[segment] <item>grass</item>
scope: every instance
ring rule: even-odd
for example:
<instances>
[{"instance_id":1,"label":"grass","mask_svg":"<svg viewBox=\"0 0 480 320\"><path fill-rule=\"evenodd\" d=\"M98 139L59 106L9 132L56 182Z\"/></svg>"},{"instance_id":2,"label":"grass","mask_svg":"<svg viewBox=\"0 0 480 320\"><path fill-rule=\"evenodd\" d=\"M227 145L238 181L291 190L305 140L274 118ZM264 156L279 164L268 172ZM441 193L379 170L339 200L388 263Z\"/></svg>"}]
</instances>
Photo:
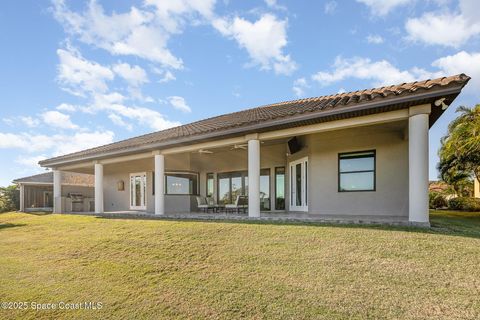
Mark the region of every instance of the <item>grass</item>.
<instances>
[{"instance_id":1,"label":"grass","mask_svg":"<svg viewBox=\"0 0 480 320\"><path fill-rule=\"evenodd\" d=\"M100 310L0 310L0 319L124 318L235 319L475 319L480 319L480 213L431 212L432 230L369 226L216 222L104 219L86 216L58 215L0 214L0 301L22 301L44 303L99 301L104 305Z\"/></svg>"}]
</instances>

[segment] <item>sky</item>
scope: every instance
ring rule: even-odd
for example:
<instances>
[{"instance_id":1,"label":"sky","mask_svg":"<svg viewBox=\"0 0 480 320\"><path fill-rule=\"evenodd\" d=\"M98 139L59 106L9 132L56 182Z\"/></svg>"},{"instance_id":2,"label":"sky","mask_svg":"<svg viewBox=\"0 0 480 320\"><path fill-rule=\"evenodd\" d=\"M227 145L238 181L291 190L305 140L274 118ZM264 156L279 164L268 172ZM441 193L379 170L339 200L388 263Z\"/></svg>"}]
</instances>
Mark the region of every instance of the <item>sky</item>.
<instances>
[{"instance_id":1,"label":"sky","mask_svg":"<svg viewBox=\"0 0 480 320\"><path fill-rule=\"evenodd\" d=\"M449 122L455 118L455 110L459 105L473 106L480 101L480 0L399 0L303 1L263 0L253 1L207 0L81 1L54 0L22 1L7 0L0 3L0 185L9 185L13 179L46 171L37 164L39 160L80 150L171 127L216 115L276 102L464 73L472 77L468 86L430 130L430 179L436 179L437 151Z\"/></svg>"}]
</instances>

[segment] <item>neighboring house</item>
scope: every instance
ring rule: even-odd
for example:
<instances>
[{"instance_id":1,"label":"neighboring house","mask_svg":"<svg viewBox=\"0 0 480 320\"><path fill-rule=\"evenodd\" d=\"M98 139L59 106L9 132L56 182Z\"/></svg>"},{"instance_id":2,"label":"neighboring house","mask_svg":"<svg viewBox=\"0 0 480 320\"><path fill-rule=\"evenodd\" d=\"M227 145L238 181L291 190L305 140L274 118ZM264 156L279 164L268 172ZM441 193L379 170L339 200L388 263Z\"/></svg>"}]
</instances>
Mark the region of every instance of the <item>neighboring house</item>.
<instances>
[{"instance_id":1,"label":"neighboring house","mask_svg":"<svg viewBox=\"0 0 480 320\"><path fill-rule=\"evenodd\" d=\"M61 184L61 190L58 210L62 212L88 212L94 209L94 175L66 172L62 172L59 179ZM24 212L39 211L52 211L54 206L54 187L53 189L54 175L53 171L31 176L14 180L13 182L19 186L20 192L20 211Z\"/></svg>"},{"instance_id":2,"label":"neighboring house","mask_svg":"<svg viewBox=\"0 0 480 320\"><path fill-rule=\"evenodd\" d=\"M95 174L95 212L114 211L143 211L160 215L196 211L195 195L212 196L217 204L229 204L235 201L237 195L248 195L248 217L257 218L266 213L308 217L335 217L339 219L356 219L367 216L369 221L388 219L428 225L428 133L430 128L459 94L470 78L463 74L455 76L359 91L278 103L215 117L106 145L41 161L39 165L54 169L54 187L55 199L61 199L60 171ZM55 212L61 212L60 202L55 201Z\"/></svg>"},{"instance_id":3,"label":"neighboring house","mask_svg":"<svg viewBox=\"0 0 480 320\"><path fill-rule=\"evenodd\" d=\"M429 184L429 192L439 193L443 195L445 199L449 200L457 197L453 188L443 181L430 181Z\"/></svg>"}]
</instances>

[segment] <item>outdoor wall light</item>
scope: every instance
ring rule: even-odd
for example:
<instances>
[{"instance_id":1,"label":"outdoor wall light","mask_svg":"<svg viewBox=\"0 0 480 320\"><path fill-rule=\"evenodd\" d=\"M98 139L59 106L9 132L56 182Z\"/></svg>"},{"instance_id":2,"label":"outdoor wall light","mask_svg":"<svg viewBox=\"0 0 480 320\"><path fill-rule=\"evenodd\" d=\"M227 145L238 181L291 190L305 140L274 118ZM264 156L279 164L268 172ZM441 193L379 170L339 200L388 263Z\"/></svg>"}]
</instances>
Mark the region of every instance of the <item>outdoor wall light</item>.
<instances>
[{"instance_id":1,"label":"outdoor wall light","mask_svg":"<svg viewBox=\"0 0 480 320\"><path fill-rule=\"evenodd\" d=\"M124 191L125 189L125 185L123 180L121 180L117 182L117 190L120 191Z\"/></svg>"}]
</instances>

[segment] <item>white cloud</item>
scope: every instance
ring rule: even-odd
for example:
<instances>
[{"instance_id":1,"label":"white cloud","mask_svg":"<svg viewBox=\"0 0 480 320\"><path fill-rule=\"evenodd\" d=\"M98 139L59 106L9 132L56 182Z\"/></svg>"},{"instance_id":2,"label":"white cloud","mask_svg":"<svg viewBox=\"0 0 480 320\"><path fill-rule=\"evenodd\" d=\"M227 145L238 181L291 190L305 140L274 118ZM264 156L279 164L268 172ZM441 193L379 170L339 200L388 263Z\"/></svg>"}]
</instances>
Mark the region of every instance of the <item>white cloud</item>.
<instances>
[{"instance_id":1,"label":"white cloud","mask_svg":"<svg viewBox=\"0 0 480 320\"><path fill-rule=\"evenodd\" d=\"M335 1L329 1L325 3L324 8L324 13L327 14L334 14L338 5L339 4Z\"/></svg>"},{"instance_id":2,"label":"white cloud","mask_svg":"<svg viewBox=\"0 0 480 320\"><path fill-rule=\"evenodd\" d=\"M43 155L31 156L27 156L23 155L17 157L16 162L22 165L29 167L39 168L38 162L44 160L48 158L47 156Z\"/></svg>"},{"instance_id":3,"label":"white cloud","mask_svg":"<svg viewBox=\"0 0 480 320\"><path fill-rule=\"evenodd\" d=\"M176 78L170 71L166 71L163 76L159 81L161 83L165 83L171 81L176 80Z\"/></svg>"},{"instance_id":4,"label":"white cloud","mask_svg":"<svg viewBox=\"0 0 480 320\"><path fill-rule=\"evenodd\" d=\"M110 131L95 131L93 132L86 132L76 133L72 135L57 134L53 135L33 135L26 133L18 133L14 134L10 133L0 133L0 149L15 149L13 148L24 150L30 153L35 152L42 152L49 151L52 156L56 156L82 150L106 144L113 142L114 133Z\"/></svg>"},{"instance_id":5,"label":"white cloud","mask_svg":"<svg viewBox=\"0 0 480 320\"><path fill-rule=\"evenodd\" d=\"M42 118L45 124L50 125L50 126L62 129L78 129L79 127L80 126L73 124L71 120L69 115L64 114L58 111L47 111L42 114Z\"/></svg>"},{"instance_id":6,"label":"white cloud","mask_svg":"<svg viewBox=\"0 0 480 320\"><path fill-rule=\"evenodd\" d=\"M121 127L125 128L129 131L133 130L133 126L130 124L124 121L123 118L116 114L112 113L108 115L109 119L115 124Z\"/></svg>"},{"instance_id":7,"label":"white cloud","mask_svg":"<svg viewBox=\"0 0 480 320\"><path fill-rule=\"evenodd\" d=\"M364 4L369 7L370 10L372 14L380 16L384 16L391 12L395 8L409 4L415 1L416 0L358 0L356 1Z\"/></svg>"},{"instance_id":8,"label":"white cloud","mask_svg":"<svg viewBox=\"0 0 480 320\"><path fill-rule=\"evenodd\" d=\"M192 111L190 107L187 104L184 98L179 96L171 96L167 98L167 99L172 106L176 109L186 113L188 113Z\"/></svg>"},{"instance_id":9,"label":"white cloud","mask_svg":"<svg viewBox=\"0 0 480 320\"><path fill-rule=\"evenodd\" d=\"M118 63L113 66L113 71L128 82L132 86L137 87L149 81L146 71L138 65L132 66L127 63Z\"/></svg>"},{"instance_id":10,"label":"white cloud","mask_svg":"<svg viewBox=\"0 0 480 320\"><path fill-rule=\"evenodd\" d=\"M405 25L406 30L408 34L406 39L416 42L421 42L430 45L436 45L447 46L456 48L464 44L473 37L480 35L480 18L477 16L480 11L480 1L476 0L460 0L459 7L456 12L428 12L417 18L408 19Z\"/></svg>"},{"instance_id":11,"label":"white cloud","mask_svg":"<svg viewBox=\"0 0 480 320\"><path fill-rule=\"evenodd\" d=\"M452 55L447 56L437 59L431 65L441 70L446 75L450 75L462 73L467 73L472 78L469 83L465 89L466 91L474 94L478 97L480 94L478 90L480 87L480 52L474 52L470 53L462 51Z\"/></svg>"},{"instance_id":12,"label":"white cloud","mask_svg":"<svg viewBox=\"0 0 480 320\"><path fill-rule=\"evenodd\" d=\"M20 117L20 119L23 123L29 127L36 127L40 124L40 120L32 117L30 116L24 116Z\"/></svg>"},{"instance_id":13,"label":"white cloud","mask_svg":"<svg viewBox=\"0 0 480 320\"><path fill-rule=\"evenodd\" d=\"M71 11L65 4L65 0L54 0L54 17L64 26L65 32L78 37L80 41L106 50L114 55L133 55L162 65L166 67L177 69L183 68L183 60L173 55L168 46L168 41L172 35L181 33L183 25L190 20L210 18L213 14L214 0L181 0L175 1L153 0L147 0L141 10L132 5L129 12L106 14L102 6L94 0L90 1L86 10L82 13Z\"/></svg>"},{"instance_id":14,"label":"white cloud","mask_svg":"<svg viewBox=\"0 0 480 320\"><path fill-rule=\"evenodd\" d=\"M310 87L306 79L302 77L295 80L293 84L293 88L292 88L294 92L297 97L301 97L305 95L305 90Z\"/></svg>"},{"instance_id":15,"label":"white cloud","mask_svg":"<svg viewBox=\"0 0 480 320\"><path fill-rule=\"evenodd\" d=\"M273 9L280 10L287 10L287 8L285 6L281 5L278 4L277 0L265 0L265 2L267 5L269 7Z\"/></svg>"},{"instance_id":16,"label":"white cloud","mask_svg":"<svg viewBox=\"0 0 480 320\"><path fill-rule=\"evenodd\" d=\"M108 88L106 81L114 79L114 73L109 68L83 58L79 51L69 46L65 49L58 49L57 53L60 59L60 62L57 68L58 73L57 78L60 84L64 89L73 94L83 96L87 93L98 92L105 92Z\"/></svg>"},{"instance_id":17,"label":"white cloud","mask_svg":"<svg viewBox=\"0 0 480 320\"><path fill-rule=\"evenodd\" d=\"M413 68L409 70L401 70L394 66L389 62L385 60L376 61L366 58L355 57L350 59L345 59L341 57L337 57L333 65L333 70L330 72L321 71L313 75L312 79L318 82L323 86L327 86L333 83L345 80L349 78L353 78L365 80L372 80L375 86L381 86L394 84L413 81L421 79L426 79L441 76L442 72L429 72L423 69L417 68Z\"/></svg>"},{"instance_id":18,"label":"white cloud","mask_svg":"<svg viewBox=\"0 0 480 320\"><path fill-rule=\"evenodd\" d=\"M128 106L124 105L125 96L117 92L114 92L109 94L97 94L94 96L94 100L92 104L82 109L82 111L89 113L95 113L100 111L107 112L109 114L116 114L115 120L110 119L113 121L118 120L118 117L125 118L137 121L141 125L147 126L155 130L162 130L180 125L180 122L167 120L164 115L157 111L149 108L136 106Z\"/></svg>"},{"instance_id":19,"label":"white cloud","mask_svg":"<svg viewBox=\"0 0 480 320\"><path fill-rule=\"evenodd\" d=\"M62 103L55 108L60 111L70 112L74 112L76 111L78 107L74 105L65 103Z\"/></svg>"},{"instance_id":20,"label":"white cloud","mask_svg":"<svg viewBox=\"0 0 480 320\"><path fill-rule=\"evenodd\" d=\"M331 71L321 71L313 75L312 79L316 81L322 86L327 86L348 79L370 80L374 86L381 86L435 78L463 73L467 73L472 79L465 90L478 95L478 89L480 86L480 52L474 52L470 53L462 51L455 54L439 58L431 63L433 70L428 70L416 67L411 68L407 70L402 70L396 67L386 60L372 61L372 59L356 57L349 59L345 59L341 57L337 57Z\"/></svg>"},{"instance_id":21,"label":"white cloud","mask_svg":"<svg viewBox=\"0 0 480 320\"><path fill-rule=\"evenodd\" d=\"M368 35L366 39L368 43L375 44L380 44L384 42L384 39L379 35Z\"/></svg>"},{"instance_id":22,"label":"white cloud","mask_svg":"<svg viewBox=\"0 0 480 320\"><path fill-rule=\"evenodd\" d=\"M287 37L286 33L287 25L287 20L280 20L275 16L271 14L264 14L256 22L251 22L240 17L236 17L230 20L220 18L213 21L213 25L219 32L225 36L235 39L241 48L247 49L253 65L260 65L262 69L268 70L272 69L278 74L290 74L298 68L296 64L289 56L282 51L287 44Z\"/></svg>"}]
</instances>

